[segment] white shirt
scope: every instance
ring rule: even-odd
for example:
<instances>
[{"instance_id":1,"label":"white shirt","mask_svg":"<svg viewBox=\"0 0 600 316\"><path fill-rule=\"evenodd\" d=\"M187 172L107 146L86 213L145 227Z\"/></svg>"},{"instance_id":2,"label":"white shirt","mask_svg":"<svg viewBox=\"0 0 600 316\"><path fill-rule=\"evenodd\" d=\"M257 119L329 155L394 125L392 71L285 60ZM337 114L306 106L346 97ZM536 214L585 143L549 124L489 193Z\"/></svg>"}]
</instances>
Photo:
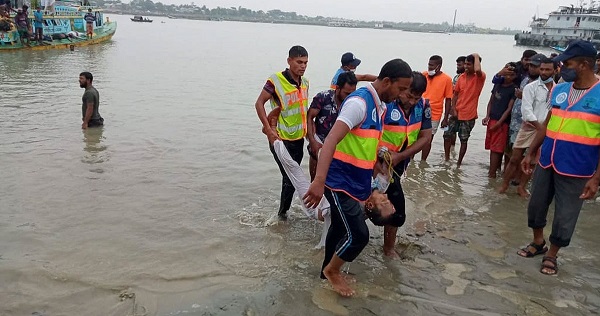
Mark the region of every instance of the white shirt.
<instances>
[{"instance_id":1,"label":"white shirt","mask_svg":"<svg viewBox=\"0 0 600 316\"><path fill-rule=\"evenodd\" d=\"M539 77L538 79L526 85L523 91L522 103L521 108L523 122L531 122L536 121L543 123L546 119L549 111L548 102L550 98L550 94L548 89ZM554 85L554 81L552 81L553 87Z\"/></svg>"},{"instance_id":2,"label":"white shirt","mask_svg":"<svg viewBox=\"0 0 600 316\"><path fill-rule=\"evenodd\" d=\"M367 114L366 111L367 106L365 100L359 97L354 96L348 98L344 101L339 114L336 121L341 121L345 123L350 129L352 129L360 125L364 120ZM386 106L380 99L376 91L370 82L365 87L371 92L375 99L375 103L379 106L379 110L380 118L382 117L385 110Z\"/></svg>"}]
</instances>

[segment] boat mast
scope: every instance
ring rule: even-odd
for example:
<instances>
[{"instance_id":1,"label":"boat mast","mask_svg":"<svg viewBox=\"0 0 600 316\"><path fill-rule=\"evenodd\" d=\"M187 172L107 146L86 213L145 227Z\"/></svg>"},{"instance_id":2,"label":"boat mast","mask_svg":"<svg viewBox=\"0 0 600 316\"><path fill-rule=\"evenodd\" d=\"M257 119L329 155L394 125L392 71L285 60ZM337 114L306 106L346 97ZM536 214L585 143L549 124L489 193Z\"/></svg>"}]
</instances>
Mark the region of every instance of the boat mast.
<instances>
[{"instance_id":1,"label":"boat mast","mask_svg":"<svg viewBox=\"0 0 600 316\"><path fill-rule=\"evenodd\" d=\"M453 23L452 27L452 31L453 33L455 29L455 25L456 19L457 9L455 9Z\"/></svg>"}]
</instances>

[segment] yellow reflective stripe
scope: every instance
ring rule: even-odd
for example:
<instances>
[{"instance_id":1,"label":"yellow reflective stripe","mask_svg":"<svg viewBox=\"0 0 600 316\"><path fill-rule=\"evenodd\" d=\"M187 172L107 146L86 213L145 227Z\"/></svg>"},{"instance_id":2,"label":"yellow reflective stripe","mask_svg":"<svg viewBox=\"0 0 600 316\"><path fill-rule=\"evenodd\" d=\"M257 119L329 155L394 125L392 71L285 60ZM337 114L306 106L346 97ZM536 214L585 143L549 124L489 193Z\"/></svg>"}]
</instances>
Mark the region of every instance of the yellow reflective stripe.
<instances>
[{"instance_id":1,"label":"yellow reflective stripe","mask_svg":"<svg viewBox=\"0 0 600 316\"><path fill-rule=\"evenodd\" d=\"M548 124L548 130L555 132L591 138L595 138L600 137L600 124L580 119L568 118L563 118L552 116Z\"/></svg>"},{"instance_id":2,"label":"yellow reflective stripe","mask_svg":"<svg viewBox=\"0 0 600 316\"><path fill-rule=\"evenodd\" d=\"M377 155L378 139L376 138L365 138L355 135L349 132L338 144L336 147L336 151L340 151L341 152L352 156L360 160L375 161Z\"/></svg>"},{"instance_id":3,"label":"yellow reflective stripe","mask_svg":"<svg viewBox=\"0 0 600 316\"><path fill-rule=\"evenodd\" d=\"M285 118L291 116L296 115L301 113L301 107L293 107L295 108L286 109L288 110L281 111L280 115Z\"/></svg>"}]
</instances>

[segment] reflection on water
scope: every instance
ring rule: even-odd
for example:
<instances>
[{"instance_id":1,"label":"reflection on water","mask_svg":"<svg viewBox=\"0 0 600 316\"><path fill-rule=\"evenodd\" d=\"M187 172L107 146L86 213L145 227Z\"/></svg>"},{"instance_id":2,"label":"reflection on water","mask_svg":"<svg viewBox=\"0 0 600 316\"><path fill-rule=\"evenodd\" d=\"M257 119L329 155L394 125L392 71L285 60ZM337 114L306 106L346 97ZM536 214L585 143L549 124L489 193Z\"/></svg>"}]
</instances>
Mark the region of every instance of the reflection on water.
<instances>
[{"instance_id":1,"label":"reflection on water","mask_svg":"<svg viewBox=\"0 0 600 316\"><path fill-rule=\"evenodd\" d=\"M82 131L83 134L85 147L84 148L85 153L82 162L90 164L96 164L105 162L109 160L109 155L103 152L107 149L107 146L103 144L104 139L103 135L104 127L103 126L99 127L89 128Z\"/></svg>"}]
</instances>

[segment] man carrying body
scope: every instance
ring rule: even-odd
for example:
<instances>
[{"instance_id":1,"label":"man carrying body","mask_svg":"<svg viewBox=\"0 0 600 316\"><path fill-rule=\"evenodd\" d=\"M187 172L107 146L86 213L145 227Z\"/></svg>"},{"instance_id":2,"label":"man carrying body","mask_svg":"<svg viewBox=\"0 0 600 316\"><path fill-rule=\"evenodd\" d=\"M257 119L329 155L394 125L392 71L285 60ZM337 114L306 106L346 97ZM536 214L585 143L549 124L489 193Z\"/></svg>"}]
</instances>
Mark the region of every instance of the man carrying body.
<instances>
[{"instance_id":1,"label":"man carrying body","mask_svg":"<svg viewBox=\"0 0 600 316\"><path fill-rule=\"evenodd\" d=\"M457 134L461 143L457 165L460 168L467 149L467 143L475 123L475 120L478 116L477 112L479 97L485 83L486 75L481 69L481 58L476 53L466 57L465 66L465 72L459 78L454 88L454 93L451 108L447 115L451 115L452 119L445 118L448 122L448 129L444 134L444 142L445 160L449 162L450 156L450 149L453 137Z\"/></svg>"},{"instance_id":2,"label":"man carrying body","mask_svg":"<svg viewBox=\"0 0 600 316\"><path fill-rule=\"evenodd\" d=\"M547 117L550 92L554 86L554 76L556 68L554 62L550 59L545 57L541 59L534 58L531 63L529 69L531 75L531 70L535 67L539 72L539 78L524 87L523 92L523 96L520 110L522 114L523 122L514 140L512 148L512 153L509 164L504 173L503 183L498 192L505 193L520 164L526 149L530 146L535 137L537 131L542 130L542 125ZM522 174L520 178L519 185L517 191L520 196L525 197L529 195L526 189L526 185L531 175L526 174Z\"/></svg>"},{"instance_id":3,"label":"man carrying body","mask_svg":"<svg viewBox=\"0 0 600 316\"><path fill-rule=\"evenodd\" d=\"M557 255L560 248L567 247L570 243L584 199L592 199L598 191L600 180L600 82L594 73L596 50L592 43L580 40L571 43L563 53L554 59L555 63L562 61L561 75L565 82L555 86L551 93L550 101L551 111L529 148L529 153L523 160L521 165L524 172L531 174L536 155L541 145L539 165L535 167L531 196L528 207L528 225L533 231L533 242L518 252L519 256L528 257L548 253L542 258L541 274L553 275L558 272ZM554 198L555 208L552 230L549 238L551 245L549 251L545 244L543 228L546 226L548 209Z\"/></svg>"},{"instance_id":4,"label":"man carrying body","mask_svg":"<svg viewBox=\"0 0 600 316\"><path fill-rule=\"evenodd\" d=\"M308 103L308 94L309 82L304 76L308 61L308 53L303 46L293 46L289 51L287 61L289 66L286 70L274 74L269 77L255 103L255 107L267 138L283 140L284 144L292 158L300 165L303 157L304 136L305 138L307 130L306 114ZM281 220L287 219L287 212L290 208L295 190L290 180L287 176L271 144L268 144L282 175L282 185L278 215ZM272 109L281 107L276 131L271 130L264 106L267 101L270 101Z\"/></svg>"},{"instance_id":5,"label":"man carrying body","mask_svg":"<svg viewBox=\"0 0 600 316\"><path fill-rule=\"evenodd\" d=\"M336 89L338 76L343 73L348 71L355 72L356 68L361 64L361 60L355 57L353 53L347 52L342 55L341 60L341 67L337 70L332 79L330 89ZM366 74L356 74L357 81L367 81L371 82L377 79L377 76Z\"/></svg>"},{"instance_id":6,"label":"man carrying body","mask_svg":"<svg viewBox=\"0 0 600 316\"><path fill-rule=\"evenodd\" d=\"M99 111L99 94L97 90L93 87L93 75L89 72L82 72L79 77L80 87L85 89L82 99L82 121L82 129L86 129L92 127L103 126L104 119L100 116Z\"/></svg>"},{"instance_id":7,"label":"man carrying body","mask_svg":"<svg viewBox=\"0 0 600 316\"><path fill-rule=\"evenodd\" d=\"M452 79L446 74L441 71L442 63L442 56L435 55L430 58L428 64L428 71L423 73L427 79L427 89L423 94L423 98L428 99L431 107L431 131L432 135L431 140L422 150L421 161L426 161L430 152L433 138L440 124L441 118L444 111L448 112L451 106L451 102L453 95L453 90Z\"/></svg>"},{"instance_id":8,"label":"man carrying body","mask_svg":"<svg viewBox=\"0 0 600 316\"><path fill-rule=\"evenodd\" d=\"M405 208L405 200L400 178L407 167L411 157L417 153L428 144L432 134L432 113L429 105L422 95L426 90L428 82L424 75L414 71L413 79L409 92L400 96L397 100L387 104L387 109L384 119L383 134L379 145L387 147L391 155L393 170L393 174L388 176L392 179L385 193L394 207L395 213L391 215L389 219L380 223L372 219L373 223L377 225L384 225L384 255L391 257L398 257L395 247L397 229L403 225L406 219Z\"/></svg>"},{"instance_id":9,"label":"man carrying body","mask_svg":"<svg viewBox=\"0 0 600 316\"><path fill-rule=\"evenodd\" d=\"M324 141L336 120L339 112L339 107L347 96L356 90L357 80L353 72L347 71L338 76L336 84L336 88L321 92L314 97L312 102L308 111L307 126L307 139L309 144L307 149L310 157L309 164L309 169L311 181L314 180L318 157L318 153L321 148Z\"/></svg>"},{"instance_id":10,"label":"man carrying body","mask_svg":"<svg viewBox=\"0 0 600 316\"><path fill-rule=\"evenodd\" d=\"M407 91L412 81L412 72L408 64L398 58L385 63L376 81L354 91L343 103L336 122L326 139L320 154L315 178L304 197L304 201L307 207L316 207L324 193L331 206L332 223L327 236L324 261L322 267L321 278L327 278L335 290L344 297L353 296L354 292L342 277L340 269L344 263L353 261L369 242L369 231L364 219L363 207L360 202L367 200L371 194L371 182L377 157L378 145L383 129L382 117L385 111L385 102L391 102Z\"/></svg>"},{"instance_id":11,"label":"man carrying body","mask_svg":"<svg viewBox=\"0 0 600 316\"><path fill-rule=\"evenodd\" d=\"M93 31L94 25L93 25L96 20L96 18L94 14L92 12L92 8L88 9L88 13L84 16L84 20L86 21L86 34L88 38L88 39L92 39L93 35Z\"/></svg>"}]
</instances>

